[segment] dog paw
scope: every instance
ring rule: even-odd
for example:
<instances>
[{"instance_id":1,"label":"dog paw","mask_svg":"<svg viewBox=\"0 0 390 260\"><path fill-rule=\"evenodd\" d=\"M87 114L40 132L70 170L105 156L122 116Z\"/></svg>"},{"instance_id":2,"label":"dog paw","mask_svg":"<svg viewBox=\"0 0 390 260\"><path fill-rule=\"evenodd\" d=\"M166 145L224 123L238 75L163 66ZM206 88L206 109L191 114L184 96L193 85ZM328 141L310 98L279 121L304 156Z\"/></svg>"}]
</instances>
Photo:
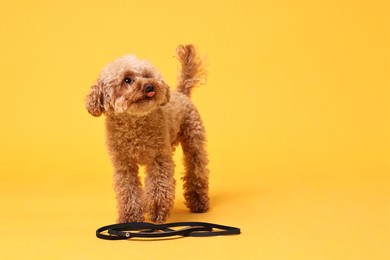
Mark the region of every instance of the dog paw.
<instances>
[{"instance_id":1,"label":"dog paw","mask_svg":"<svg viewBox=\"0 0 390 260\"><path fill-rule=\"evenodd\" d=\"M158 215L151 215L150 217L150 221L154 222L152 223L156 223L160 224L166 222L166 221L168 217L169 216L165 214L161 215L157 214Z\"/></svg>"},{"instance_id":2,"label":"dog paw","mask_svg":"<svg viewBox=\"0 0 390 260\"><path fill-rule=\"evenodd\" d=\"M203 213L208 211L209 209L209 198L207 194L201 194L194 192L195 193L187 194L186 195L186 205L190 210L191 212L198 213Z\"/></svg>"},{"instance_id":3,"label":"dog paw","mask_svg":"<svg viewBox=\"0 0 390 260\"><path fill-rule=\"evenodd\" d=\"M117 219L117 223L121 223L136 222L143 222L145 219L143 215L127 214L120 214Z\"/></svg>"},{"instance_id":4,"label":"dog paw","mask_svg":"<svg viewBox=\"0 0 390 260\"><path fill-rule=\"evenodd\" d=\"M153 205L155 206L150 207L149 214L149 220L155 223L164 223L167 219L169 215L169 209L158 205Z\"/></svg>"}]
</instances>

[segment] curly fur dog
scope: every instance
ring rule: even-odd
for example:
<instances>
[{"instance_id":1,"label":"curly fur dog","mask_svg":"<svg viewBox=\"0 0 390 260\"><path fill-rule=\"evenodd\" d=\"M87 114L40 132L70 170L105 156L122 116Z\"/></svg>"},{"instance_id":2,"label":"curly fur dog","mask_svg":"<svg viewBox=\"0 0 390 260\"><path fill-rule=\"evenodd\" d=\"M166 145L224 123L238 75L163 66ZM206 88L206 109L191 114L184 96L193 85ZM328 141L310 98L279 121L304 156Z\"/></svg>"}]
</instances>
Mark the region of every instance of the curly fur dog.
<instances>
[{"instance_id":1,"label":"curly fur dog","mask_svg":"<svg viewBox=\"0 0 390 260\"><path fill-rule=\"evenodd\" d=\"M178 78L177 91L170 92L168 85L164 82L158 71L147 61L138 59L133 55L121 57L106 66L102 71L87 97L86 107L90 114L97 117L104 113L106 117L107 140L108 148L114 167L114 185L117 199L118 215L117 222L121 223L135 221L143 221L146 213L151 221L159 223L165 222L174 203L175 192L174 165L172 156L176 146L180 143L183 151L185 170L183 178L184 195L187 207L193 212L204 212L209 209L207 155L205 148L206 137L204 128L199 113L190 100L191 91L195 85L199 84L205 74L202 65L202 61L192 45L179 45L176 50L178 58L181 64L181 71ZM144 191L138 172L138 165L144 165L146 174Z\"/></svg>"}]
</instances>

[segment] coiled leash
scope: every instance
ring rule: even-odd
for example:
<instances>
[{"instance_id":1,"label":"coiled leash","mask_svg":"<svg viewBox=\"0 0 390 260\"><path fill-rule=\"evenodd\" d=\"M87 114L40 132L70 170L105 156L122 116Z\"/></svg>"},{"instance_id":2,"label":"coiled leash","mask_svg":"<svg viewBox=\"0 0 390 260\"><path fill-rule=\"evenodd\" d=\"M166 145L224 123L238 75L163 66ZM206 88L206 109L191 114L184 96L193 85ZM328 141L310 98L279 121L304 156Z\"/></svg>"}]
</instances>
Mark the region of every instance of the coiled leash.
<instances>
[{"instance_id":1,"label":"coiled leash","mask_svg":"<svg viewBox=\"0 0 390 260\"><path fill-rule=\"evenodd\" d=\"M239 228L203 222L180 222L161 224L156 224L144 222L129 222L131 223L115 224L102 227L96 230L96 236L99 238L109 240L119 240L133 238L158 238L175 236L192 237L203 237L212 236L231 235L240 234L240 230ZM172 228L183 227L178 229L174 229Z\"/></svg>"}]
</instances>

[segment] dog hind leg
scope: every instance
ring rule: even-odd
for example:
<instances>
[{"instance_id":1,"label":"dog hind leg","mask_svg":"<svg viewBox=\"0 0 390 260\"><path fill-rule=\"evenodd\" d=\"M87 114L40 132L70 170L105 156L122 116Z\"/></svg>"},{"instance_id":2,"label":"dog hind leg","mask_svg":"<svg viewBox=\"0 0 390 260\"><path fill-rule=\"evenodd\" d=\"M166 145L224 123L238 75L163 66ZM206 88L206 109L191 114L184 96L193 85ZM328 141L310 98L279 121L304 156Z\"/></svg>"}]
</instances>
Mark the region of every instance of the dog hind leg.
<instances>
[{"instance_id":1,"label":"dog hind leg","mask_svg":"<svg viewBox=\"0 0 390 260\"><path fill-rule=\"evenodd\" d=\"M190 210L192 212L198 212L196 213L206 212L209 208L209 197L208 193L209 185L209 171L207 167L208 161L207 153L205 148L206 136L204 128L200 117L195 108L189 114L182 128L181 139L181 144L183 152L185 171L183 178L182 176L183 181L184 195L186 201L186 205Z\"/></svg>"}]
</instances>

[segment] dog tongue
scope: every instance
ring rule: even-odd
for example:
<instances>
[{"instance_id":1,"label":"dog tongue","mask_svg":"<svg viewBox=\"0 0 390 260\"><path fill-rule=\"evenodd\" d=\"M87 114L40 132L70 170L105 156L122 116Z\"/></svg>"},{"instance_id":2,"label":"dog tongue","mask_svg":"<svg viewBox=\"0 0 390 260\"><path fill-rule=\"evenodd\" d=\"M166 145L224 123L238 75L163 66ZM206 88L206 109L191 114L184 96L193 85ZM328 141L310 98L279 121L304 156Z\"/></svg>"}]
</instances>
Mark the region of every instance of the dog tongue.
<instances>
[{"instance_id":1,"label":"dog tongue","mask_svg":"<svg viewBox=\"0 0 390 260\"><path fill-rule=\"evenodd\" d=\"M153 97L155 94L155 93L153 90L152 92L150 92L146 94L148 98L149 97Z\"/></svg>"}]
</instances>

